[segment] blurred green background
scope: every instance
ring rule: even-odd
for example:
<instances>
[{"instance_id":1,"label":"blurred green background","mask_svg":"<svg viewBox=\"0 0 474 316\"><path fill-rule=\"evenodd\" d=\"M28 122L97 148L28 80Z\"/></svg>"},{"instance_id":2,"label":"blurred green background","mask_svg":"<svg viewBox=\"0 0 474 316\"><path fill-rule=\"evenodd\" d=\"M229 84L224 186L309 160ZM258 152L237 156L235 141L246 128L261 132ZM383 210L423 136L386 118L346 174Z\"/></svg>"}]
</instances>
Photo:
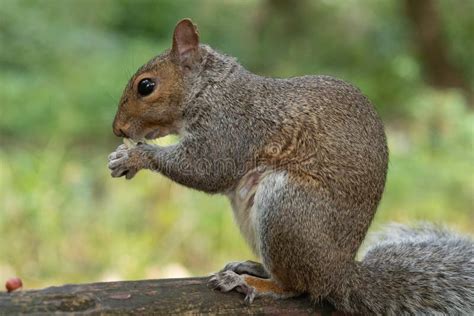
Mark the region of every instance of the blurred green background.
<instances>
[{"instance_id":1,"label":"blurred green background","mask_svg":"<svg viewBox=\"0 0 474 316\"><path fill-rule=\"evenodd\" d=\"M58 0L28 1L0 0L0 280L15 275L22 277L27 288L43 287L56 284L105 280L136 279L207 274L220 268L228 261L252 258L233 221L229 204L224 197L206 195L175 184L159 175L144 171L131 181L110 178L106 157L122 141L112 135L111 124L122 89L137 67L170 46L173 27L182 17L190 17L198 24L202 41L237 58L249 69L263 75L286 77L307 74L329 74L353 82L373 101L386 124L391 156L386 192L372 228L377 231L387 221L408 222L426 220L443 224L465 233L474 233L474 123L472 90L474 81L473 53L474 49L474 1L396 0L332 1L232 0L181 1L109 0Z\"/></svg>"}]
</instances>

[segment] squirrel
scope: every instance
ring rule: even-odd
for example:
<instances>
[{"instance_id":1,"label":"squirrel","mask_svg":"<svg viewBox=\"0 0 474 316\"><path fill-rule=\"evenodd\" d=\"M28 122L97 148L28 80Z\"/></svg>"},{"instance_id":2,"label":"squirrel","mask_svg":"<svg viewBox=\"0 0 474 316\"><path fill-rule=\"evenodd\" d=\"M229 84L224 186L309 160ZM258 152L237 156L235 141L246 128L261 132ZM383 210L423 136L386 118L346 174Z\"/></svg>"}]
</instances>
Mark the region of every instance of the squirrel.
<instances>
[{"instance_id":1,"label":"squirrel","mask_svg":"<svg viewBox=\"0 0 474 316\"><path fill-rule=\"evenodd\" d=\"M315 300L325 299L341 311L352 313L400 315L411 314L474 314L474 243L472 239L424 223L412 228L399 225L390 227L360 261L355 258L373 218L384 190L388 165L388 150L383 124L370 101L355 87L344 81L327 76L307 76L284 79L267 78L252 73L239 64L235 58L223 54L200 42L197 28L190 19L183 19L175 26L171 49L153 58L134 74L123 92L113 124L114 135L138 142L135 146L120 145L109 157L109 168L113 177L133 178L141 168L156 171L182 185L212 194L223 194L228 197L241 232L261 263L250 261L230 263L209 279L209 286L223 292L235 290L245 294L245 302L250 304L256 297L267 296L285 298L307 293ZM159 138L169 134L177 134L181 137L177 144L166 146L148 144L142 140Z\"/></svg>"}]
</instances>

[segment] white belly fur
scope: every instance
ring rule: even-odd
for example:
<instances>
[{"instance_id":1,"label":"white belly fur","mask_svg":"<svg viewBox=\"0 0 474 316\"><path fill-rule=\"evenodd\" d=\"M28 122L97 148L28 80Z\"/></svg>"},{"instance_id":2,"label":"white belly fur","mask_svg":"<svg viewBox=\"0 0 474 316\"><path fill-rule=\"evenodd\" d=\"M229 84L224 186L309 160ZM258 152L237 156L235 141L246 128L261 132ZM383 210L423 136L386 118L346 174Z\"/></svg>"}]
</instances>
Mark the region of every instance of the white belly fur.
<instances>
[{"instance_id":1,"label":"white belly fur","mask_svg":"<svg viewBox=\"0 0 474 316\"><path fill-rule=\"evenodd\" d=\"M259 211L255 202L255 195L259 199L267 199L272 194L268 190L273 188L264 188L260 184L264 178L268 177L287 178L284 174L267 171L261 172L256 170L252 170L245 175L240 181L234 190L228 193L227 194L231 202L235 219L239 227L242 234L256 255L260 256L259 243L257 231L258 223L258 219L257 215Z\"/></svg>"}]
</instances>

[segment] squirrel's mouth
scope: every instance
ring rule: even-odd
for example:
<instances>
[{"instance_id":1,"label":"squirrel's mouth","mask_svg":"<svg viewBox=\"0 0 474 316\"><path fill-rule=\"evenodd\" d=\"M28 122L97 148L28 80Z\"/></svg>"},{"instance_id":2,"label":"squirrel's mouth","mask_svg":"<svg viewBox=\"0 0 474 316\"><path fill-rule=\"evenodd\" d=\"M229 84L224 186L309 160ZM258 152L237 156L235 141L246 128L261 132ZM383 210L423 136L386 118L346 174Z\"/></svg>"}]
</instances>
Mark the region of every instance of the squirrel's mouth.
<instances>
[{"instance_id":1,"label":"squirrel's mouth","mask_svg":"<svg viewBox=\"0 0 474 316\"><path fill-rule=\"evenodd\" d=\"M160 135L160 129L157 128L147 133L144 137L138 138L131 137L131 138L126 137L122 139L124 143L128 148L132 148L134 147L138 144L144 143L149 144L153 144L152 140L157 139Z\"/></svg>"},{"instance_id":2,"label":"squirrel's mouth","mask_svg":"<svg viewBox=\"0 0 474 316\"><path fill-rule=\"evenodd\" d=\"M166 134L162 135L162 130L160 128L156 128L145 135L145 139L150 140L152 140L162 136L166 136Z\"/></svg>"},{"instance_id":3,"label":"squirrel's mouth","mask_svg":"<svg viewBox=\"0 0 474 316\"><path fill-rule=\"evenodd\" d=\"M152 141L165 137L169 135L180 135L180 131L179 129L172 126L162 125L161 124L158 128L157 125L154 126L146 130L141 132L142 133L136 133L139 135L132 135L128 137L134 142L137 143L150 143L150 141Z\"/></svg>"},{"instance_id":4,"label":"squirrel's mouth","mask_svg":"<svg viewBox=\"0 0 474 316\"><path fill-rule=\"evenodd\" d=\"M129 149L134 147L140 144L149 144L154 145L158 144L154 141L158 138L164 137L170 134L172 134L170 130L165 128L156 128L146 134L144 137L140 138L123 138L123 142Z\"/></svg>"},{"instance_id":5,"label":"squirrel's mouth","mask_svg":"<svg viewBox=\"0 0 474 316\"><path fill-rule=\"evenodd\" d=\"M144 138L147 140L153 140L167 136L171 134L179 134L179 127L178 127L174 125L168 125L162 124L158 128L156 124L150 131L145 134Z\"/></svg>"}]
</instances>

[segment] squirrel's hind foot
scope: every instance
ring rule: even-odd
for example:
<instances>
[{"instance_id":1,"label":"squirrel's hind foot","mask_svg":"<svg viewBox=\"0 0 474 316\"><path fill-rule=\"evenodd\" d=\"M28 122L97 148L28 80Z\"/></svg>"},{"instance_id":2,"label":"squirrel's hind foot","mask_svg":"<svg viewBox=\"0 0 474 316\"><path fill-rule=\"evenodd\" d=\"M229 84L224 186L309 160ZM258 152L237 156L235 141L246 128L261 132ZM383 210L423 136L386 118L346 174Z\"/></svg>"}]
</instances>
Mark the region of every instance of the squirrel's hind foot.
<instances>
[{"instance_id":1,"label":"squirrel's hind foot","mask_svg":"<svg viewBox=\"0 0 474 316\"><path fill-rule=\"evenodd\" d=\"M231 270L226 270L214 274L209 280L208 284L210 288L224 292L228 292L235 289L237 292L245 294L244 302L248 305L252 303L255 298L263 296L270 296L276 299L298 296L301 293L298 293L286 290L280 286L277 282L271 279L261 278L246 274L238 274Z\"/></svg>"},{"instance_id":2,"label":"squirrel's hind foot","mask_svg":"<svg viewBox=\"0 0 474 316\"><path fill-rule=\"evenodd\" d=\"M255 288L246 283L245 279L245 275L240 275L233 271L228 270L226 271L222 271L215 274L210 278L208 282L208 286L214 290L217 290L223 292L228 292L232 290L235 290L240 293L245 294L244 302L248 305L252 303L256 296L257 292Z\"/></svg>"}]
</instances>

